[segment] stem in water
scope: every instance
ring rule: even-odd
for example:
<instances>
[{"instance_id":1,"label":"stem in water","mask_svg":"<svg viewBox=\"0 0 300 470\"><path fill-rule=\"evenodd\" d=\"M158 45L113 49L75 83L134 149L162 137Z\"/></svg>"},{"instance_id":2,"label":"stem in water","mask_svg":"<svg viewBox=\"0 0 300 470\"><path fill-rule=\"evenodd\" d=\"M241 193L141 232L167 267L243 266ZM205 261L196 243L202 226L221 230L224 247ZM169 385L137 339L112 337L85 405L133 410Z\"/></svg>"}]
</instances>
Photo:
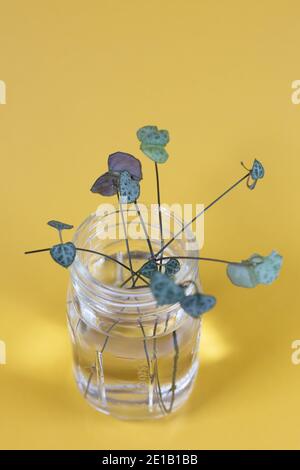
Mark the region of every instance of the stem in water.
<instances>
[{"instance_id":1,"label":"stem in water","mask_svg":"<svg viewBox=\"0 0 300 470\"><path fill-rule=\"evenodd\" d=\"M84 393L84 399L87 396L91 381L93 376L97 369L96 368L96 362L91 368L91 372L88 379L86 389ZM109 338L109 336L106 336L104 343L100 352L102 355L107 345ZM119 322L119 320L118 320L114 322L107 331L106 333L108 334ZM98 352L97 350L96 355Z\"/></svg>"}]
</instances>

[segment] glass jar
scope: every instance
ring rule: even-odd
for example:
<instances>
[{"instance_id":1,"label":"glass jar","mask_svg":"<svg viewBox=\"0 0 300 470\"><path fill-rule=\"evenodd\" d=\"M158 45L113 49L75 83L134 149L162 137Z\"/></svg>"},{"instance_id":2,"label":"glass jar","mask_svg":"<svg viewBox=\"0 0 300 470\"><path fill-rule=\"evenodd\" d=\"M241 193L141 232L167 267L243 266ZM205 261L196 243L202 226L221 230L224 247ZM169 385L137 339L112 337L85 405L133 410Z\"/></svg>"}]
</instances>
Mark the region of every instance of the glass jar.
<instances>
[{"instance_id":1,"label":"glass jar","mask_svg":"<svg viewBox=\"0 0 300 470\"><path fill-rule=\"evenodd\" d=\"M114 231L123 227L122 220L115 220L121 214L117 207L110 211L93 214L82 223L75 234L74 243L77 247L106 254L112 258L106 258L88 251L77 251L77 256L70 269L71 279L68 294L67 309L68 323L73 350L75 380L82 395L97 410L121 419L136 419L159 418L177 410L189 397L199 364L198 354L201 322L188 316L178 304L158 307L149 287L143 287L137 283L134 288L130 283L120 287L128 277L128 271L112 259L117 260L124 264L129 264L125 240L115 235ZM137 238L136 233L142 233L140 216L129 206L122 210L126 216L127 232L135 272L149 257L149 245L143 237ZM186 294L194 294L198 280L198 261L180 259L181 268L175 277L176 283L186 283ZM185 231L184 236L171 243L163 256L195 256L199 253L195 249L187 250L187 241L194 241L191 232ZM163 209L163 224L174 222L177 217ZM158 229L157 223L147 221L145 216L144 224L149 234ZM156 253L161 246L159 238L151 235L152 248ZM111 229L114 233L107 238L102 235ZM134 211L134 220L127 221Z\"/></svg>"}]
</instances>

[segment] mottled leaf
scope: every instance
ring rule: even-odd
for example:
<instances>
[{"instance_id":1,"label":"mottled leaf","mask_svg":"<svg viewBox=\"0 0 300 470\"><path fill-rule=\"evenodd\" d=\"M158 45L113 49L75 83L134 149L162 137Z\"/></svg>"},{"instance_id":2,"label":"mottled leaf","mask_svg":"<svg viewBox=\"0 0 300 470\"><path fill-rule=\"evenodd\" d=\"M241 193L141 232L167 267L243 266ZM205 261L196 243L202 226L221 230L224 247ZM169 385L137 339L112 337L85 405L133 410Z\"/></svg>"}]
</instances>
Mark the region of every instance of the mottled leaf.
<instances>
[{"instance_id":1,"label":"mottled leaf","mask_svg":"<svg viewBox=\"0 0 300 470\"><path fill-rule=\"evenodd\" d=\"M185 294L184 288L180 285L176 285L174 281L168 278L168 276L160 272L153 273L151 280L151 290L153 295L156 300L158 305L174 304L181 301Z\"/></svg>"},{"instance_id":2,"label":"mottled leaf","mask_svg":"<svg viewBox=\"0 0 300 470\"><path fill-rule=\"evenodd\" d=\"M142 144L145 145L154 145L165 146L169 141L169 134L167 130L159 130L156 128L154 129L150 131L150 130L140 139Z\"/></svg>"},{"instance_id":3,"label":"mottled leaf","mask_svg":"<svg viewBox=\"0 0 300 470\"><path fill-rule=\"evenodd\" d=\"M179 272L180 268L180 263L177 259L173 258L175 259L170 259L165 265L165 273L168 277L172 277L175 276L176 273Z\"/></svg>"},{"instance_id":4,"label":"mottled leaf","mask_svg":"<svg viewBox=\"0 0 300 470\"><path fill-rule=\"evenodd\" d=\"M282 256L275 251L274 251L268 256L264 257L263 262L259 263L254 266L255 275L258 283L268 285L274 282L278 278L282 265L283 260Z\"/></svg>"},{"instance_id":5,"label":"mottled leaf","mask_svg":"<svg viewBox=\"0 0 300 470\"><path fill-rule=\"evenodd\" d=\"M117 194L118 190L118 176L113 174L109 172L107 172L99 177L94 183L91 189L91 192L95 193L100 194L103 196L111 196Z\"/></svg>"},{"instance_id":6,"label":"mottled leaf","mask_svg":"<svg viewBox=\"0 0 300 470\"><path fill-rule=\"evenodd\" d=\"M143 153L149 157L149 158L157 163L163 163L167 161L169 155L168 154L163 146L155 145L151 145L141 143L141 149Z\"/></svg>"},{"instance_id":7,"label":"mottled leaf","mask_svg":"<svg viewBox=\"0 0 300 470\"><path fill-rule=\"evenodd\" d=\"M260 161L259 162L256 158L251 169L252 170L248 170L250 173L248 178L247 179L247 186L250 190L254 189L257 183L258 179L259 179L263 178L265 173L264 168ZM243 163L241 164L247 169Z\"/></svg>"},{"instance_id":8,"label":"mottled leaf","mask_svg":"<svg viewBox=\"0 0 300 470\"><path fill-rule=\"evenodd\" d=\"M70 266L73 262L75 258L76 254L76 249L75 245L71 242L66 242L68 243L63 243L55 245L51 248L50 253L53 260L62 266L66 268Z\"/></svg>"},{"instance_id":9,"label":"mottled leaf","mask_svg":"<svg viewBox=\"0 0 300 470\"><path fill-rule=\"evenodd\" d=\"M202 314L206 312L214 307L216 303L216 298L212 296L198 293L197 294L189 295L183 298L180 302L180 304L186 313L195 318L197 318Z\"/></svg>"},{"instance_id":10,"label":"mottled leaf","mask_svg":"<svg viewBox=\"0 0 300 470\"><path fill-rule=\"evenodd\" d=\"M119 173L126 170L130 174L132 178L138 180L138 181L142 179L142 169L141 164L139 160L133 156L127 153L121 152L117 152L110 155L108 159L108 165L110 172Z\"/></svg>"},{"instance_id":11,"label":"mottled leaf","mask_svg":"<svg viewBox=\"0 0 300 470\"><path fill-rule=\"evenodd\" d=\"M146 155L151 159L157 163L164 163L168 158L168 154L165 149L165 145L169 142L169 134L167 130L160 130L155 126L145 126L137 131L137 136L141 143L140 147L142 151Z\"/></svg>"},{"instance_id":12,"label":"mottled leaf","mask_svg":"<svg viewBox=\"0 0 300 470\"><path fill-rule=\"evenodd\" d=\"M47 222L48 225L60 231L63 230L68 229L72 229L73 227L73 225L71 225L55 220L51 220Z\"/></svg>"},{"instance_id":13,"label":"mottled leaf","mask_svg":"<svg viewBox=\"0 0 300 470\"><path fill-rule=\"evenodd\" d=\"M145 126L141 128L137 131L137 136L139 141L141 142L150 134L154 131L157 131L157 126Z\"/></svg>"},{"instance_id":14,"label":"mottled leaf","mask_svg":"<svg viewBox=\"0 0 300 470\"><path fill-rule=\"evenodd\" d=\"M274 251L268 256L264 257L257 254L252 255L250 258L238 264L229 264L227 267L227 274L232 283L240 287L252 288L259 284L271 284L278 277L282 264L282 256Z\"/></svg>"},{"instance_id":15,"label":"mottled leaf","mask_svg":"<svg viewBox=\"0 0 300 470\"><path fill-rule=\"evenodd\" d=\"M119 180L119 187L120 199L122 203L126 203L129 204L135 202L138 198L140 193L140 189L139 182L135 180L132 179L130 175L127 171L123 171L120 175Z\"/></svg>"},{"instance_id":16,"label":"mottled leaf","mask_svg":"<svg viewBox=\"0 0 300 470\"><path fill-rule=\"evenodd\" d=\"M256 159L255 158L251 171L251 175L254 180L260 179L263 178L265 173L263 165Z\"/></svg>"},{"instance_id":17,"label":"mottled leaf","mask_svg":"<svg viewBox=\"0 0 300 470\"><path fill-rule=\"evenodd\" d=\"M140 274L147 278L151 279L154 273L158 270L156 262L154 260L150 260L144 264L141 268L140 270Z\"/></svg>"}]
</instances>

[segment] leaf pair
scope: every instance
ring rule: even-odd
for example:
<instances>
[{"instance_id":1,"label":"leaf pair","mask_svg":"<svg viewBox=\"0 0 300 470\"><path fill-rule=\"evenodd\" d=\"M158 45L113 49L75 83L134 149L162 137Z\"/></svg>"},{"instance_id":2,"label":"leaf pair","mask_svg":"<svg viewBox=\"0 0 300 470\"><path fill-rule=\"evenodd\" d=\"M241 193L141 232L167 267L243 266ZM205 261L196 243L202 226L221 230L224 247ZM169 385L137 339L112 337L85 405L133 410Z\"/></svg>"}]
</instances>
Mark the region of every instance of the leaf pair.
<instances>
[{"instance_id":1,"label":"leaf pair","mask_svg":"<svg viewBox=\"0 0 300 470\"><path fill-rule=\"evenodd\" d=\"M165 149L166 144L169 142L169 134L167 130L160 130L155 126L144 126L137 131L137 137L141 143L140 148L144 154L157 163L163 163L167 160L169 155Z\"/></svg>"},{"instance_id":2,"label":"leaf pair","mask_svg":"<svg viewBox=\"0 0 300 470\"><path fill-rule=\"evenodd\" d=\"M214 307L216 301L215 297L198 293L186 296L184 287L178 285L165 274L156 271L151 278L151 290L153 295L156 300L158 305L163 305L179 303L186 313L195 318L197 318L204 313Z\"/></svg>"},{"instance_id":3,"label":"leaf pair","mask_svg":"<svg viewBox=\"0 0 300 470\"><path fill-rule=\"evenodd\" d=\"M100 176L94 183L91 189L91 192L100 194L104 196L110 196L120 194L121 203L131 203L136 201L140 194L140 187L139 182L142 178L142 170L140 161L132 155L122 152L117 152L110 155L108 159L108 165L109 171Z\"/></svg>"},{"instance_id":4,"label":"leaf pair","mask_svg":"<svg viewBox=\"0 0 300 470\"><path fill-rule=\"evenodd\" d=\"M50 250L50 254L53 260L62 266L66 268L70 266L73 262L75 258L76 254L76 246L71 242L62 243L64 242L53 246ZM72 229L74 225L70 225L56 220L49 220L48 225L58 230L61 237L61 231L67 229Z\"/></svg>"},{"instance_id":5,"label":"leaf pair","mask_svg":"<svg viewBox=\"0 0 300 470\"><path fill-rule=\"evenodd\" d=\"M253 288L260 284L269 285L277 279L281 268L283 259L275 250L270 255L265 257L257 254L252 255L249 259L236 264L232 263L227 266L227 275L233 284L240 287Z\"/></svg>"},{"instance_id":6,"label":"leaf pair","mask_svg":"<svg viewBox=\"0 0 300 470\"><path fill-rule=\"evenodd\" d=\"M150 260L144 264L141 268L140 270L140 274L147 278L151 279L154 273L158 271L158 269L157 262L154 260ZM164 266L165 274L170 278L174 277L177 272L179 272L180 268L180 264L178 260L174 258L168 260L168 261Z\"/></svg>"}]
</instances>

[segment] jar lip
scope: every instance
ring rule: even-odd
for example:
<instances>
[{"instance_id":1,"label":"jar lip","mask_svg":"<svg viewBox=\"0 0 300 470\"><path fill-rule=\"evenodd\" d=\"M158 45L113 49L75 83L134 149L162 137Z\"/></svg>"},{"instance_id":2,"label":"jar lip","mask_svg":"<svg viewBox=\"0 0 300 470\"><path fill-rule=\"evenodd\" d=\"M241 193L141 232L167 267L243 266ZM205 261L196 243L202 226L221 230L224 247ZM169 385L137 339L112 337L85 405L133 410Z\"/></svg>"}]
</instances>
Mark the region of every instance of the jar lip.
<instances>
[{"instance_id":1,"label":"jar lip","mask_svg":"<svg viewBox=\"0 0 300 470\"><path fill-rule=\"evenodd\" d=\"M70 268L70 273L72 278L79 277L86 285L90 284L93 286L92 290L93 296L99 297L116 295L122 297L138 300L144 303L151 300L151 304L156 304L149 286L133 288L124 288L109 284L104 283L95 278L77 254ZM80 232L90 226L90 229L104 217L111 214L107 214L101 217L96 211L90 214L78 227L73 238L73 242L76 247ZM183 282L189 278L195 279L194 278L198 271L198 260L182 260L185 264L189 263L189 269L185 274L184 279L176 279L177 282ZM160 209L177 221L182 224L182 222L177 215L169 212L163 205ZM190 240L193 240L193 234L189 227L187 227L184 232L188 234ZM119 211L119 207L118 204L110 204L115 207L114 213ZM186 251L186 256L194 254L196 250L190 251ZM126 209L127 212L136 212L136 210L128 207ZM149 206L151 205L142 203L139 205Z\"/></svg>"}]
</instances>

